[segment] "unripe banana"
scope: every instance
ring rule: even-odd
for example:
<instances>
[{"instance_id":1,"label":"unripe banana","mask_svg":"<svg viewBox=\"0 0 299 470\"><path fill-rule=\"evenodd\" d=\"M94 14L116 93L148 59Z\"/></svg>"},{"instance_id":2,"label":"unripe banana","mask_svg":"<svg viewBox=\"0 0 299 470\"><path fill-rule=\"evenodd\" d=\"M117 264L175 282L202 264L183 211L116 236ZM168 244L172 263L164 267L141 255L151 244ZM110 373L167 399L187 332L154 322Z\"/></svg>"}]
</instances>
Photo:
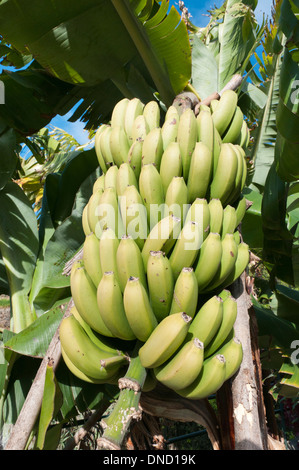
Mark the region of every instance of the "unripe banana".
<instances>
[{"instance_id":1,"label":"unripe banana","mask_svg":"<svg viewBox=\"0 0 299 470\"><path fill-rule=\"evenodd\" d=\"M165 121L169 119L171 119L176 118L179 122L179 114L177 109L174 105L170 105L166 112L165 117Z\"/></svg>"},{"instance_id":2,"label":"unripe banana","mask_svg":"<svg viewBox=\"0 0 299 470\"><path fill-rule=\"evenodd\" d=\"M235 184L235 179L237 171L238 165L238 161L237 156L230 144L222 144L221 149L218 160L217 168L211 183L210 188L210 199L219 198L224 205L231 194Z\"/></svg>"},{"instance_id":3,"label":"unripe banana","mask_svg":"<svg viewBox=\"0 0 299 470\"><path fill-rule=\"evenodd\" d=\"M223 213L223 220L221 234L222 239L224 238L227 233L233 234L236 228L237 224L237 217L235 208L230 205L228 205L224 208Z\"/></svg>"},{"instance_id":4,"label":"unripe banana","mask_svg":"<svg viewBox=\"0 0 299 470\"><path fill-rule=\"evenodd\" d=\"M227 90L223 92L223 93L215 109L212 114L213 120L216 128L221 136L222 137L229 126L235 113L237 105L238 100L238 96L236 92L232 90Z\"/></svg>"},{"instance_id":5,"label":"unripe banana","mask_svg":"<svg viewBox=\"0 0 299 470\"><path fill-rule=\"evenodd\" d=\"M160 169L160 174L164 190L164 194L166 194L168 188L170 183L174 177L178 177L182 176L182 162L179 145L177 142L171 142L163 153L161 160Z\"/></svg>"},{"instance_id":6,"label":"unripe banana","mask_svg":"<svg viewBox=\"0 0 299 470\"><path fill-rule=\"evenodd\" d=\"M221 241L222 245L222 254L219 267L214 277L205 289L206 292L213 290L220 286L222 286L225 281L226 285L226 280L230 274L232 272L236 262L238 251L238 247L234 239L233 234L227 233Z\"/></svg>"},{"instance_id":7,"label":"unripe banana","mask_svg":"<svg viewBox=\"0 0 299 470\"><path fill-rule=\"evenodd\" d=\"M225 357L222 355L218 354L204 360L201 370L198 376L193 383L184 389L178 391L177 393L181 396L188 399L195 400L207 398L211 395L217 392L225 381L226 373L226 364Z\"/></svg>"},{"instance_id":8,"label":"unripe banana","mask_svg":"<svg viewBox=\"0 0 299 470\"><path fill-rule=\"evenodd\" d=\"M151 163L155 165L159 172L160 164L163 152L163 147L162 132L160 126L150 131L145 138L143 142L142 151L142 165L145 165Z\"/></svg>"},{"instance_id":9,"label":"unripe banana","mask_svg":"<svg viewBox=\"0 0 299 470\"><path fill-rule=\"evenodd\" d=\"M213 151L213 175L214 177L218 164L219 157L221 150L222 140L219 133L216 128L214 128L214 132Z\"/></svg>"},{"instance_id":10,"label":"unripe banana","mask_svg":"<svg viewBox=\"0 0 299 470\"><path fill-rule=\"evenodd\" d=\"M143 286L147 289L147 285L145 273L142 256L139 248L136 242L129 236L123 236L119 243L116 256L117 268L118 275L120 287L123 293L128 280L131 277L138 277Z\"/></svg>"},{"instance_id":11,"label":"unripe banana","mask_svg":"<svg viewBox=\"0 0 299 470\"><path fill-rule=\"evenodd\" d=\"M214 277L218 270L220 265L222 254L222 245L220 235L216 233L210 232L208 236L201 246L199 257L197 264L195 268L195 273L197 280L199 293L201 293L211 281Z\"/></svg>"},{"instance_id":12,"label":"unripe banana","mask_svg":"<svg viewBox=\"0 0 299 470\"><path fill-rule=\"evenodd\" d=\"M175 391L183 389L191 384L199 374L202 367L204 355L203 356L204 344L196 338L184 344L170 359L160 366L154 369L154 373L158 381L164 385Z\"/></svg>"},{"instance_id":13,"label":"unripe banana","mask_svg":"<svg viewBox=\"0 0 299 470\"><path fill-rule=\"evenodd\" d=\"M93 185L93 193L97 192L97 191L101 190L103 191L105 187L105 174L101 174L96 180L94 184Z\"/></svg>"},{"instance_id":14,"label":"unripe banana","mask_svg":"<svg viewBox=\"0 0 299 470\"><path fill-rule=\"evenodd\" d=\"M242 127L240 133L236 142L236 144L240 145L243 149L246 149L248 146L248 136L249 132L247 124L245 120L243 120Z\"/></svg>"},{"instance_id":15,"label":"unripe banana","mask_svg":"<svg viewBox=\"0 0 299 470\"><path fill-rule=\"evenodd\" d=\"M110 337L111 338L96 333L80 315L78 311L74 305L70 310L70 314L73 315L80 324L88 336L91 341L99 348L110 353L111 357L118 355L125 355L121 350L116 348L114 343L114 339Z\"/></svg>"},{"instance_id":16,"label":"unripe banana","mask_svg":"<svg viewBox=\"0 0 299 470\"><path fill-rule=\"evenodd\" d=\"M210 106L203 103L200 103L200 111L206 111L210 113L211 115L211 110Z\"/></svg>"},{"instance_id":17,"label":"unripe banana","mask_svg":"<svg viewBox=\"0 0 299 470\"><path fill-rule=\"evenodd\" d=\"M122 163L119 168L117 173L116 184L116 190L118 197L122 196L127 186L129 186L134 185L137 189L138 187L138 182L136 178L135 174L133 170L128 162L124 163Z\"/></svg>"},{"instance_id":18,"label":"unripe banana","mask_svg":"<svg viewBox=\"0 0 299 470\"><path fill-rule=\"evenodd\" d=\"M125 229L123 224L118 203L118 197L116 193L116 189L112 187L106 187L100 198L99 204L97 208L97 216L98 222L95 226L95 233L100 239L101 235L99 236L97 230L99 230L99 233L108 228L112 229L116 236L116 237L120 238L125 233Z\"/></svg>"},{"instance_id":19,"label":"unripe banana","mask_svg":"<svg viewBox=\"0 0 299 470\"><path fill-rule=\"evenodd\" d=\"M157 251L155 252L150 252L150 255L148 259L147 270L147 279L150 301L154 313L158 321L159 322L169 314L172 302L174 286L174 278L169 260L162 251Z\"/></svg>"},{"instance_id":20,"label":"unripe banana","mask_svg":"<svg viewBox=\"0 0 299 470\"><path fill-rule=\"evenodd\" d=\"M210 105L211 113L213 114L215 111L219 103L219 101L220 100L214 99L212 100L211 101Z\"/></svg>"},{"instance_id":21,"label":"unripe banana","mask_svg":"<svg viewBox=\"0 0 299 470\"><path fill-rule=\"evenodd\" d=\"M133 141L132 131L134 122L137 117L143 113L144 105L138 98L134 98L129 101L126 111L125 116L125 123L124 128L128 138L129 144L132 145Z\"/></svg>"},{"instance_id":22,"label":"unripe banana","mask_svg":"<svg viewBox=\"0 0 299 470\"><path fill-rule=\"evenodd\" d=\"M237 245L239 245L240 244L242 240L241 239L241 235L239 231L240 230L236 230L233 235L234 235L234 239Z\"/></svg>"},{"instance_id":23,"label":"unripe banana","mask_svg":"<svg viewBox=\"0 0 299 470\"><path fill-rule=\"evenodd\" d=\"M197 198L205 198L210 184L213 173L213 156L211 150L202 142L197 142L191 157L190 167L187 184L188 190L188 202L191 203Z\"/></svg>"},{"instance_id":24,"label":"unripe banana","mask_svg":"<svg viewBox=\"0 0 299 470\"><path fill-rule=\"evenodd\" d=\"M160 108L157 102L153 100L148 102L145 106L143 110L143 115L148 126L149 130L151 130L159 127L160 125Z\"/></svg>"},{"instance_id":25,"label":"unripe banana","mask_svg":"<svg viewBox=\"0 0 299 470\"><path fill-rule=\"evenodd\" d=\"M223 318L223 300L217 296L213 296L202 305L199 310L194 317L191 323L186 337L186 341L190 341L191 339L198 338L204 345L205 350L219 329Z\"/></svg>"},{"instance_id":26,"label":"unripe banana","mask_svg":"<svg viewBox=\"0 0 299 470\"><path fill-rule=\"evenodd\" d=\"M111 228L104 229L100 241L99 247L100 251L100 261L102 273L112 271L117 274L117 263L116 259L117 255L117 251L119 246L119 241L115 233Z\"/></svg>"},{"instance_id":27,"label":"unripe banana","mask_svg":"<svg viewBox=\"0 0 299 470\"><path fill-rule=\"evenodd\" d=\"M192 154L194 150L197 139L197 123L195 115L193 111L189 108L184 111L180 117L178 129L177 141L179 144L181 152L183 171L183 175L186 182L188 178L191 159Z\"/></svg>"},{"instance_id":28,"label":"unripe banana","mask_svg":"<svg viewBox=\"0 0 299 470\"><path fill-rule=\"evenodd\" d=\"M247 267L250 259L250 253L248 244L244 243L245 242L240 242L237 246L237 251L236 260L234 265L233 268L230 273L225 279L222 285L223 288L231 285L234 281L240 277Z\"/></svg>"},{"instance_id":29,"label":"unripe banana","mask_svg":"<svg viewBox=\"0 0 299 470\"><path fill-rule=\"evenodd\" d=\"M147 212L145 207L141 196L137 188L133 185L129 186L128 185L120 198L120 210L123 223L125 230L125 234L131 236L135 241L140 249L142 249L147 238L148 233Z\"/></svg>"},{"instance_id":30,"label":"unripe banana","mask_svg":"<svg viewBox=\"0 0 299 470\"><path fill-rule=\"evenodd\" d=\"M201 230L196 222L188 221L183 227L179 237L175 244L169 259L174 278L176 280L184 267L192 267L196 259L203 241L202 236Z\"/></svg>"},{"instance_id":31,"label":"unripe banana","mask_svg":"<svg viewBox=\"0 0 299 470\"><path fill-rule=\"evenodd\" d=\"M210 232L210 212L208 203L206 199L202 198L197 198L192 204L189 209L186 216L185 221L185 225L191 221L197 223L199 228L202 241L204 241L207 237Z\"/></svg>"},{"instance_id":32,"label":"unripe banana","mask_svg":"<svg viewBox=\"0 0 299 470\"><path fill-rule=\"evenodd\" d=\"M141 142L143 142L146 136L149 132L150 130L145 118L144 115L141 115L137 116L133 124L132 131L132 139L134 143L137 140Z\"/></svg>"},{"instance_id":33,"label":"unripe banana","mask_svg":"<svg viewBox=\"0 0 299 470\"><path fill-rule=\"evenodd\" d=\"M116 185L118 170L118 166L116 165L112 165L107 171L105 175L103 193L104 191L104 190L108 188L113 188L116 192Z\"/></svg>"},{"instance_id":34,"label":"unripe banana","mask_svg":"<svg viewBox=\"0 0 299 470\"><path fill-rule=\"evenodd\" d=\"M147 265L149 256L151 251L163 251L167 256L170 251L174 245L180 233L181 229L181 220L171 215L164 218L157 223L150 232L144 243L142 250L142 255L145 269L147 269Z\"/></svg>"},{"instance_id":35,"label":"unripe banana","mask_svg":"<svg viewBox=\"0 0 299 470\"><path fill-rule=\"evenodd\" d=\"M148 225L150 229L157 224L159 220L163 217L164 207L164 191L160 174L155 165L153 164L143 164L140 174L139 181L139 190L145 207L147 212Z\"/></svg>"},{"instance_id":36,"label":"unripe banana","mask_svg":"<svg viewBox=\"0 0 299 470\"><path fill-rule=\"evenodd\" d=\"M112 131L112 130L111 126L107 126L104 130L99 137L98 144L100 148L100 151L102 155L106 165L106 171L111 166L115 164L111 150L110 145L110 135Z\"/></svg>"},{"instance_id":37,"label":"unripe banana","mask_svg":"<svg viewBox=\"0 0 299 470\"><path fill-rule=\"evenodd\" d=\"M95 150L99 164L100 168L104 174L107 170L107 165L102 152L101 147L100 141L101 139L101 135L106 128L110 126L107 125L101 125L98 129L95 135Z\"/></svg>"},{"instance_id":38,"label":"unripe banana","mask_svg":"<svg viewBox=\"0 0 299 470\"><path fill-rule=\"evenodd\" d=\"M88 217L88 203L87 203L84 208L82 212L82 226L85 236L86 236L92 232L92 231L89 224Z\"/></svg>"},{"instance_id":39,"label":"unripe banana","mask_svg":"<svg viewBox=\"0 0 299 470\"><path fill-rule=\"evenodd\" d=\"M215 353L221 346L228 336L232 329L236 320L237 314L237 303L235 299L229 293L228 297L224 298L223 303L222 301L223 309L222 320L216 332L213 336L211 340L205 345L204 356L208 357Z\"/></svg>"},{"instance_id":40,"label":"unripe banana","mask_svg":"<svg viewBox=\"0 0 299 470\"><path fill-rule=\"evenodd\" d=\"M97 289L97 287L102 277L102 273L100 261L100 244L99 240L94 233L90 233L90 234L86 236L83 246L83 257L82 257L85 269Z\"/></svg>"},{"instance_id":41,"label":"unripe banana","mask_svg":"<svg viewBox=\"0 0 299 470\"><path fill-rule=\"evenodd\" d=\"M136 338L130 326L125 313L122 293L118 281L118 276L116 277L114 272L110 271L111 272L104 272L97 290L97 298L99 310L103 320L107 327L113 334L116 337L125 340L132 340Z\"/></svg>"},{"instance_id":42,"label":"unripe banana","mask_svg":"<svg viewBox=\"0 0 299 470\"><path fill-rule=\"evenodd\" d=\"M226 365L225 381L231 378L238 370L242 362L243 358L243 350L242 345L238 338L234 337L216 352L222 355L225 357Z\"/></svg>"},{"instance_id":43,"label":"unripe banana","mask_svg":"<svg viewBox=\"0 0 299 470\"><path fill-rule=\"evenodd\" d=\"M100 202L103 192L104 191L100 189L94 192L91 196L86 206L86 213L84 214L85 226L85 230L88 231L88 227L91 233L92 232L99 238L101 234L101 226L98 215L99 210Z\"/></svg>"},{"instance_id":44,"label":"unripe banana","mask_svg":"<svg viewBox=\"0 0 299 470\"><path fill-rule=\"evenodd\" d=\"M123 99L116 103L116 104L113 109L111 116L111 121L110 123L112 128L121 126L120 127L124 128L125 126L125 118L127 107L129 103L129 99L127 98L123 98Z\"/></svg>"},{"instance_id":45,"label":"unripe banana","mask_svg":"<svg viewBox=\"0 0 299 470\"><path fill-rule=\"evenodd\" d=\"M131 144L129 142L128 137L123 127L113 127L110 134L110 148L115 164L119 167L122 163L127 161L128 157L128 153L130 149Z\"/></svg>"},{"instance_id":46,"label":"unripe banana","mask_svg":"<svg viewBox=\"0 0 299 470\"><path fill-rule=\"evenodd\" d=\"M165 207L164 216L172 214L176 217L180 218L183 224L186 215L189 208L188 203L188 191L187 186L183 177L178 176L174 176L171 181L167 189L165 196Z\"/></svg>"},{"instance_id":47,"label":"unripe banana","mask_svg":"<svg viewBox=\"0 0 299 470\"><path fill-rule=\"evenodd\" d=\"M246 198L243 196L241 196L241 197L237 204L236 209L237 222L237 226L241 223L245 215L247 209L247 205Z\"/></svg>"},{"instance_id":48,"label":"unripe banana","mask_svg":"<svg viewBox=\"0 0 299 470\"><path fill-rule=\"evenodd\" d=\"M223 221L224 211L221 201L218 199L214 198L209 201L208 206L209 204L210 218L210 231L212 232L221 234L222 230L222 225Z\"/></svg>"},{"instance_id":49,"label":"unripe banana","mask_svg":"<svg viewBox=\"0 0 299 470\"><path fill-rule=\"evenodd\" d=\"M175 314L165 317L156 327L146 341L139 350L139 355L142 366L146 368L154 368L163 364L176 352L183 342L187 334L191 318L183 312L180 312Z\"/></svg>"},{"instance_id":50,"label":"unripe banana","mask_svg":"<svg viewBox=\"0 0 299 470\"><path fill-rule=\"evenodd\" d=\"M112 361L111 353L100 349L92 342L74 316L70 316L63 318L59 328L59 335L62 347L66 354L74 365L86 375L95 379L104 380L114 375L120 366L124 364L127 360L123 355L114 356ZM109 367L106 366L107 359L109 359Z\"/></svg>"},{"instance_id":51,"label":"unripe banana","mask_svg":"<svg viewBox=\"0 0 299 470\"><path fill-rule=\"evenodd\" d=\"M195 316L198 300L198 289L196 277L194 273L193 268L189 268L185 268L184 267L176 280L174 288L173 297L171 306L170 315L172 315L183 311L191 318Z\"/></svg>"},{"instance_id":52,"label":"unripe banana","mask_svg":"<svg viewBox=\"0 0 299 470\"><path fill-rule=\"evenodd\" d=\"M198 141L203 143L207 146L211 153L213 152L214 142L214 132L215 126L211 114L210 109L206 110L200 108L200 111L196 119L197 121L198 137Z\"/></svg>"},{"instance_id":53,"label":"unripe banana","mask_svg":"<svg viewBox=\"0 0 299 470\"><path fill-rule=\"evenodd\" d=\"M101 317L97 303L97 295L96 288L84 268L83 262L79 262L74 264L72 268L70 282L71 292L75 306L83 320L95 331L105 336L112 337L113 335L111 331L106 326Z\"/></svg>"},{"instance_id":54,"label":"unripe banana","mask_svg":"<svg viewBox=\"0 0 299 470\"><path fill-rule=\"evenodd\" d=\"M131 146L129 151L128 154L128 162L133 170L136 178L138 182L142 164L142 150L143 142L139 141L135 141Z\"/></svg>"},{"instance_id":55,"label":"unripe banana","mask_svg":"<svg viewBox=\"0 0 299 470\"><path fill-rule=\"evenodd\" d=\"M145 342L149 337L156 327L158 323L151 306L146 290L138 278L130 277L126 284L123 295L123 303L127 319L132 330L137 338L141 341Z\"/></svg>"},{"instance_id":56,"label":"unripe banana","mask_svg":"<svg viewBox=\"0 0 299 470\"><path fill-rule=\"evenodd\" d=\"M237 143L237 140L239 136L243 125L244 119L243 113L242 112L239 106L237 106L234 114L228 128L222 138L223 143L233 143L231 144Z\"/></svg>"},{"instance_id":57,"label":"unripe banana","mask_svg":"<svg viewBox=\"0 0 299 470\"><path fill-rule=\"evenodd\" d=\"M161 134L162 134L163 147L164 151L168 149L169 145L177 142L178 131L179 121L179 117L174 115L174 116L165 120L162 126Z\"/></svg>"},{"instance_id":58,"label":"unripe banana","mask_svg":"<svg viewBox=\"0 0 299 470\"><path fill-rule=\"evenodd\" d=\"M235 183L231 193L228 199L227 198L227 203L233 204L240 196L242 190L243 170L244 172L243 157L244 159L243 152L242 154L243 150L242 148L236 145L232 145L232 147L235 152L237 156L237 170L235 178Z\"/></svg>"}]
</instances>

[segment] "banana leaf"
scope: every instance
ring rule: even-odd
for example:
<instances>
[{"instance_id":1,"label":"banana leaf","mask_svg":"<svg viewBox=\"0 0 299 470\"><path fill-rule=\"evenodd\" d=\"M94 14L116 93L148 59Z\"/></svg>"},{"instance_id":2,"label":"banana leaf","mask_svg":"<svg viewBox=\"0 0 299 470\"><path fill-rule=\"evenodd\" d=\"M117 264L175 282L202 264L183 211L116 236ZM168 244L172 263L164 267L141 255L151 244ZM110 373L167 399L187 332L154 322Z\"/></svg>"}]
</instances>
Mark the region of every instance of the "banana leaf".
<instances>
[{"instance_id":1,"label":"banana leaf","mask_svg":"<svg viewBox=\"0 0 299 470\"><path fill-rule=\"evenodd\" d=\"M136 0L79 0L75 2L68 0L33 0L29 3L25 0L7 0L0 3L0 31L6 41L23 54L31 54L49 74L67 83L84 87L93 87L101 85L110 79L123 92L127 85L123 70L127 64L132 64L160 95L165 104L169 105L176 94L183 90L191 76L191 57L189 40L186 27L175 7L169 8L169 1Z\"/></svg>"}]
</instances>

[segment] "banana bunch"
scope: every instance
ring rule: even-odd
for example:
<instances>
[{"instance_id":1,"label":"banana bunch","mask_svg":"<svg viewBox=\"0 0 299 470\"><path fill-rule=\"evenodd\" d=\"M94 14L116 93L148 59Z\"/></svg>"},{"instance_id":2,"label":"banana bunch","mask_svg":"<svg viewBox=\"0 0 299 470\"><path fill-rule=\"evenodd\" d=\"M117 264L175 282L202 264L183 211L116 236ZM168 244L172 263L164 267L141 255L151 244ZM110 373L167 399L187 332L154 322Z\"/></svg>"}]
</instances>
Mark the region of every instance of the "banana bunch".
<instances>
[{"instance_id":1,"label":"banana bunch","mask_svg":"<svg viewBox=\"0 0 299 470\"><path fill-rule=\"evenodd\" d=\"M142 365L147 368L154 382L159 381L181 395L191 399L206 397L213 393L238 370L242 359L242 346L234 335L234 324L237 313L236 302L227 289L246 269L249 259L248 245L242 241L239 228L246 211L246 199L242 196L247 174L245 151L249 143L249 130L238 105L236 92L224 92L219 101L211 103L211 107L203 107L197 117L190 109L180 115L173 105L166 111L163 123L158 102L152 101L144 105L138 98L121 100L113 110L110 123L100 126L95 136L95 149L102 173L93 186L91 196L82 213L82 226L85 237L82 259L73 265L70 280L71 293L74 303L71 315L63 320L60 327L60 337L63 357L71 372L82 380L93 383L116 383L127 367L131 351L140 343L139 354Z\"/></svg>"}]
</instances>

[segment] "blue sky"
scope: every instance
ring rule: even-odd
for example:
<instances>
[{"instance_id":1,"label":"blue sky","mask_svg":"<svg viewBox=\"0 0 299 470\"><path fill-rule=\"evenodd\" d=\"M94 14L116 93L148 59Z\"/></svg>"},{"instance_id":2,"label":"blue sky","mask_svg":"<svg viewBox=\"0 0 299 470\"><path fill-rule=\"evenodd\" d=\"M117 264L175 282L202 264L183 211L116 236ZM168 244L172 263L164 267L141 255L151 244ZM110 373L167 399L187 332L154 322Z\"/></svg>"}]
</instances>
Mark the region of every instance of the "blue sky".
<instances>
[{"instance_id":1,"label":"blue sky","mask_svg":"<svg viewBox=\"0 0 299 470\"><path fill-rule=\"evenodd\" d=\"M191 20L196 26L202 27L206 25L208 21L207 15L207 11L222 5L223 0L186 0L185 5L188 9L192 17ZM79 143L83 145L89 141L88 132L84 130L84 124L79 121L74 123L68 122L68 118L73 114L71 112L64 116L58 116L53 119L51 125L62 129L69 133L76 138ZM263 13L270 17L272 0L259 0L258 5L255 12L258 23L262 22ZM171 4L178 8L178 1L174 0L171 0ZM1 64L0 66L0 73L1 71Z\"/></svg>"}]
</instances>

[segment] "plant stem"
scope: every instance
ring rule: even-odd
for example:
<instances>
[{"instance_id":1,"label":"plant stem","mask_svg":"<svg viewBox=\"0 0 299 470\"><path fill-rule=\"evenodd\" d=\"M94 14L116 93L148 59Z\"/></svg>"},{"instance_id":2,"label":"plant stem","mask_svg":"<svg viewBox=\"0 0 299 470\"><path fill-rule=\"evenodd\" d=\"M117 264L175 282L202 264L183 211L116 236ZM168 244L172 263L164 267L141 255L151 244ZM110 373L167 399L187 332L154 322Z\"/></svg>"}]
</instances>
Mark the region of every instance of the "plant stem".
<instances>
[{"instance_id":1,"label":"plant stem","mask_svg":"<svg viewBox=\"0 0 299 470\"><path fill-rule=\"evenodd\" d=\"M101 422L104 428L104 432L102 436L98 441L98 449L120 450L124 439L128 431L132 419L138 419L140 414L139 409L139 403L142 389L147 373L146 369L141 364L138 353L140 345L138 343L131 360L130 365L126 374L123 378L119 380L120 393L117 401L110 415Z\"/></svg>"}]
</instances>

